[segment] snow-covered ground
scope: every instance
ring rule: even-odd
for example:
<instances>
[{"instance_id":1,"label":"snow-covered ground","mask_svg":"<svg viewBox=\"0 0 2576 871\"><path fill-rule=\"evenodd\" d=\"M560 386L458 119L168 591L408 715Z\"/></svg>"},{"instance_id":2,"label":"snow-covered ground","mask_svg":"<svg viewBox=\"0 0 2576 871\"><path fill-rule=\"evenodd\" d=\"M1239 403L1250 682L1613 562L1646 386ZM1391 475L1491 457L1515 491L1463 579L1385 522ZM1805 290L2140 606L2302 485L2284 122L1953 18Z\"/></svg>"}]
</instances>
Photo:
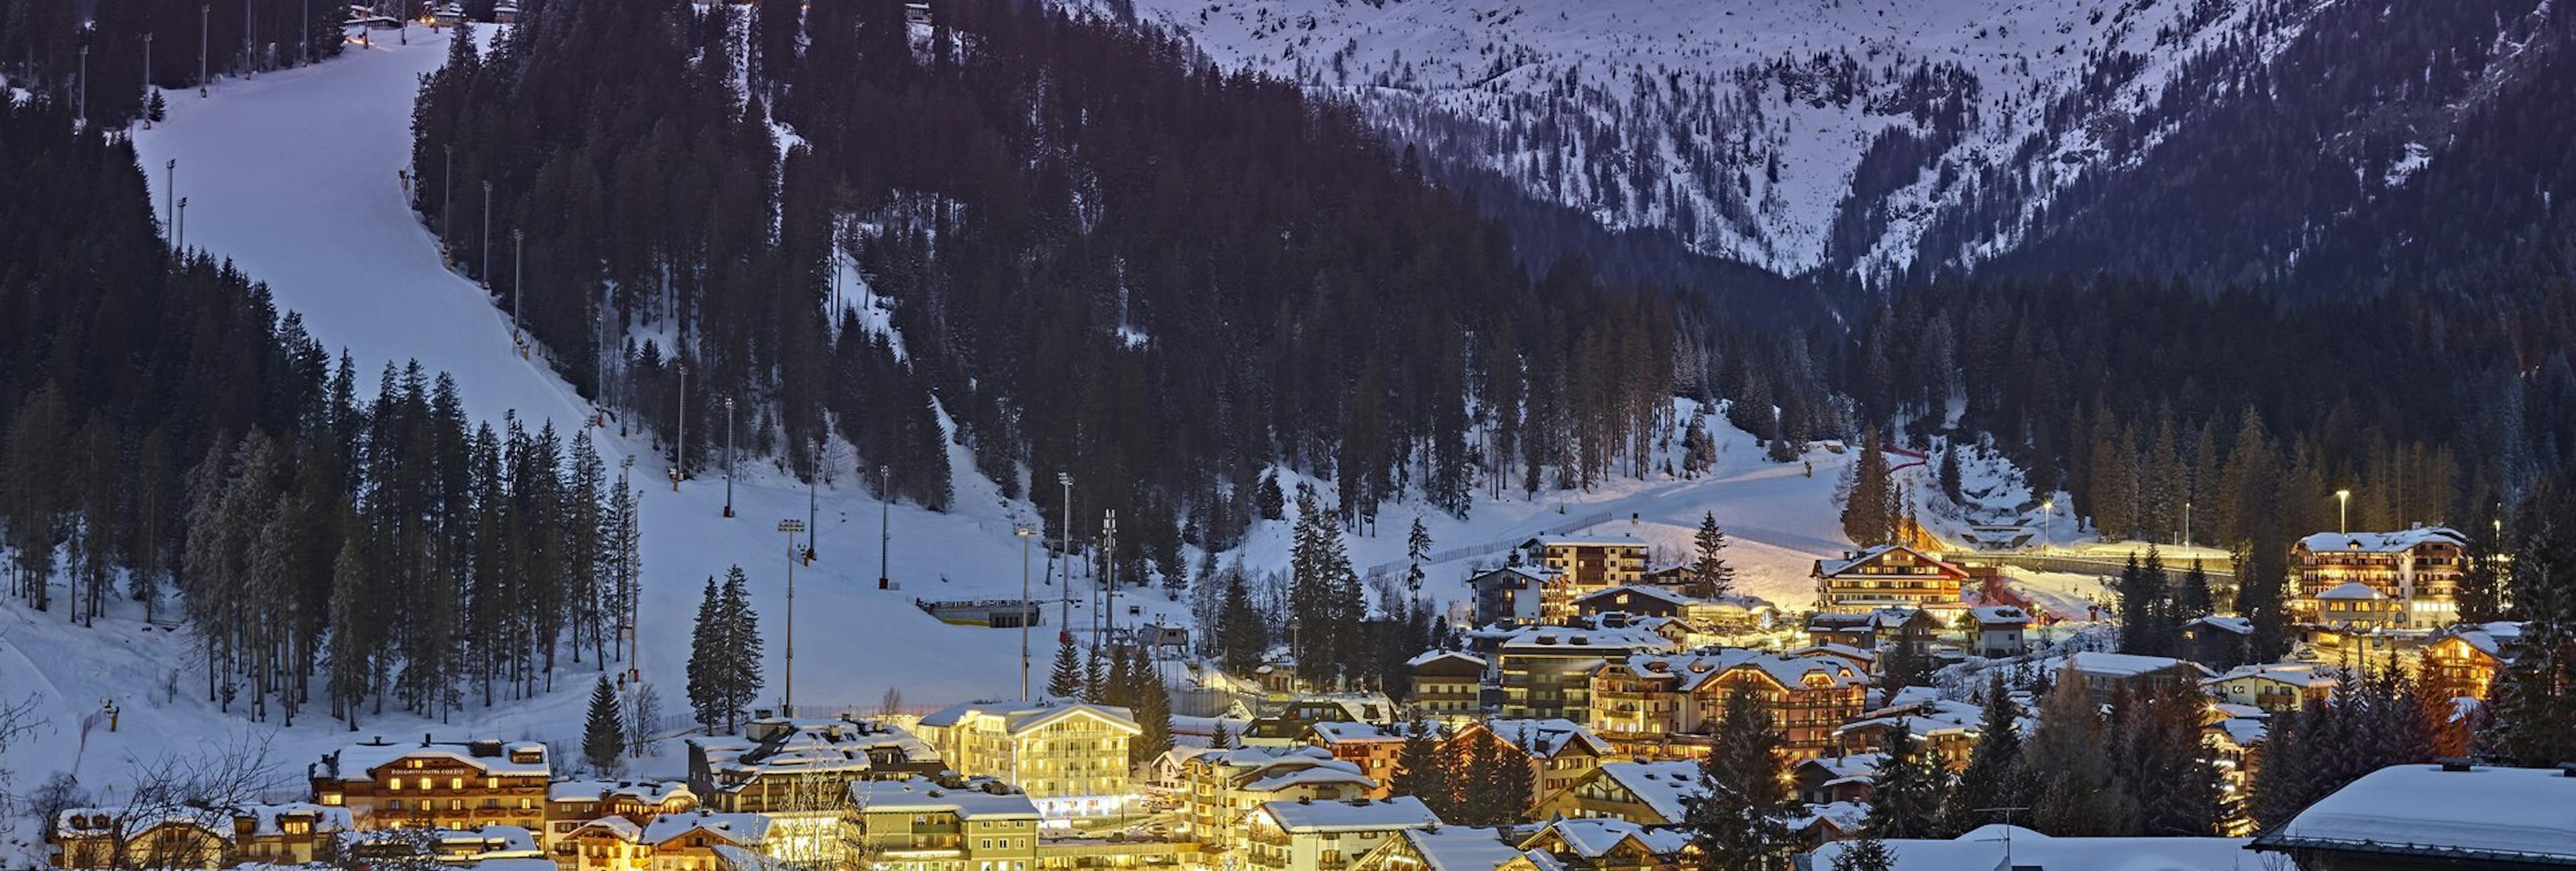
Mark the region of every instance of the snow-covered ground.
<instances>
[{"instance_id":1,"label":"snow-covered ground","mask_svg":"<svg viewBox=\"0 0 2576 871\"><path fill-rule=\"evenodd\" d=\"M410 107L418 76L443 60L448 36L414 29L408 46L383 40L323 65L221 83L208 99L173 91L169 120L136 137L156 205L164 200L164 161L177 159L176 194L189 198L187 243L235 260L329 348L348 347L363 370L411 359L456 376L473 417L494 421L507 412L569 430L590 419L590 409L560 378L515 354L505 315L482 289L441 267L434 242L407 207L396 173L406 164ZM989 481L961 474L951 513L882 506L861 488L825 489L816 494L819 561L796 569L796 699L805 711L872 707L887 688L898 688L913 709L1018 691L1018 632L943 625L913 606L913 600L1018 596L1021 546L1012 529L1030 518L1028 503L1001 500ZM17 793L57 771L77 771L97 798L112 798L131 761L247 737L271 742L283 796L299 792L300 765L339 743L369 735L476 734L576 742L589 672L564 675L551 696L467 712L445 724L394 715L368 720L357 734L313 709L292 730L217 712L203 697L201 664L186 636L143 624L137 611L117 611L90 629L12 603L0 603L0 698L35 698L52 728L0 758ZM1721 451L1715 472L1695 480L1618 481L1587 493L1481 502L1466 521L1422 510L1438 550L1522 539L1581 517L1608 516L1587 534L1638 536L1666 560L1682 559L1702 511L1714 512L1731 535L1744 590L1794 607L1807 601L1809 560L1844 548L1832 488L1849 455L1811 451L1812 468L1766 462L1749 437L1709 418ZM650 450L609 430L594 433L611 463L631 455L644 500L642 674L659 688L675 724L683 705L682 667L690 622L703 580L739 563L750 573L771 659L770 697L781 691L788 553L776 520L807 517L808 492L764 462L744 461L732 497L738 517L724 519L725 481L709 475L673 491ZM1364 567L1400 561L1415 505L1387 506L1376 535L1351 539L1353 562ZM1285 563L1286 523L1257 528L1240 557L1257 570ZM1428 597L1456 601L1473 558L1432 566ZM1147 615L1186 624L1185 607L1154 591L1128 597ZM900 589L878 590L880 517L892 530L889 573ZM122 708L117 731L81 725L105 700ZM1041 682L1052 640L1041 630L1032 651ZM642 773L678 775L677 759L667 752Z\"/></svg>"},{"instance_id":2,"label":"snow-covered ground","mask_svg":"<svg viewBox=\"0 0 2576 871\"><path fill-rule=\"evenodd\" d=\"M1534 4L1516 0L1413 0L1355 3L1344 0L1132 0L1138 18L1179 29L1220 64L1262 71L1355 99L1379 125L1407 139L1475 141L1475 164L1512 179L1536 198L1577 208L1612 228L1655 227L1673 230L1695 247L1790 274L1825 264L1830 253L1881 269L1903 266L1934 217L1975 198L1974 186L1956 183L1983 166L2008 166L2036 191L2035 210L2059 184L2129 158L2095 136L2088 121L2131 116L2157 103L2167 82L2194 56L2226 39L2251 38L2276 47L2296 34L2314 0L2290 4L2272 30L2252 27L2257 4L2090 0L1624 0ZM1916 109L1926 97L1958 100L1975 112L1954 142L1899 161L1923 172L1892 190L1855 190L1854 177L1882 130L1929 134L1932 125ZM1838 213L1880 212L1856 250L1829 251ZM2016 241L2006 229L1939 257L1981 256ZM2088 86L2100 91L2067 118L2049 119L2051 102ZM1925 65L1959 70L1968 78L1914 76ZM1098 10L1114 7L1106 0L1062 0Z\"/></svg>"}]
</instances>

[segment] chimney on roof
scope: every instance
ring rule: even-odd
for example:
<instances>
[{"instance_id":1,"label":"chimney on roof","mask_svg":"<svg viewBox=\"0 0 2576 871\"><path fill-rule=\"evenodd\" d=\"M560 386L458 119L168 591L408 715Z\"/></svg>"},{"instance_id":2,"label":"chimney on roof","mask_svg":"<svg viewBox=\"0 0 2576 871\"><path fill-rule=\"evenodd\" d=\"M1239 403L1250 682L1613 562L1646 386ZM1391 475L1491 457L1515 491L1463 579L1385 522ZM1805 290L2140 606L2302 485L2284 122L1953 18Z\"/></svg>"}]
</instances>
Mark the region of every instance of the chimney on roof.
<instances>
[{"instance_id":1,"label":"chimney on roof","mask_svg":"<svg viewBox=\"0 0 2576 871\"><path fill-rule=\"evenodd\" d=\"M2466 757L2443 757L2435 760L2440 766L2440 770L2446 772L2467 772L2472 770L2473 766L2472 760Z\"/></svg>"}]
</instances>

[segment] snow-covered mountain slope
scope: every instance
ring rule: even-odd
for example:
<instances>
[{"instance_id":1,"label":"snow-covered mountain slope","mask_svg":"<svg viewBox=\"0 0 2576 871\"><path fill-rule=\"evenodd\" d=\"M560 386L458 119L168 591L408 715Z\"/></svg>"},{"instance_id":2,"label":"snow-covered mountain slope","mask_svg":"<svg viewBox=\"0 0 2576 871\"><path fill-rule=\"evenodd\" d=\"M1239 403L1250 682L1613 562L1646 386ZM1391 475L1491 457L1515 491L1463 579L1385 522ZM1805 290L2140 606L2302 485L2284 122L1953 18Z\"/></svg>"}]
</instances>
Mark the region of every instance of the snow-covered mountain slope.
<instances>
[{"instance_id":1,"label":"snow-covered mountain slope","mask_svg":"<svg viewBox=\"0 0 2576 871\"><path fill-rule=\"evenodd\" d=\"M309 331L329 348L349 348L363 370L411 359L455 376L473 417L493 421L508 413L568 430L592 420L591 409L554 373L515 354L504 312L484 290L440 266L435 244L406 206L397 170L405 165L411 104L419 76L442 62L448 36L413 30L408 45L385 41L321 65L219 84L209 99L172 91L170 119L135 137L158 204L170 193L188 198L187 243L231 259L268 285L279 308L301 312ZM916 708L1018 692L1018 632L946 625L913 606L915 600L1017 597L1022 547L1012 528L1032 518L1028 503L1002 499L953 446L956 498L946 514L881 504L861 487L826 487L813 494L820 559L796 570L796 701L805 711L869 708L891 686ZM133 761L243 736L272 742L283 794L295 792L294 767L353 735L316 708L290 729L220 712L204 696L192 637L145 623L132 603L121 603L94 628L76 627L12 601L0 602L0 698L35 697L52 730L12 748L0 764L23 784L76 768L94 793L119 786ZM1477 550L1432 565L1427 598L1454 604L1469 566L1496 555L1473 546L1517 541L1591 517L1583 532L1636 535L1678 560L1703 510L1729 528L1746 591L1793 605L1805 600L1807 561L1842 548L1832 489L1847 456L1816 450L1812 469L1771 463L1721 416L1709 419L1721 451L1714 475L1617 483L1590 492L1480 501L1464 521L1422 508L1438 550ZM592 431L612 466L630 456L643 498L642 675L659 688L677 725L689 626L704 579L738 563L748 571L768 642L771 700L782 690L788 558L777 520L807 517L809 492L765 461L745 460L730 499L738 516L726 520L727 485L712 473L672 490L656 453L612 424ZM543 698L468 709L446 724L393 714L366 719L357 736L482 733L577 743L583 698L594 673L573 669ZM1413 504L1390 505L1375 535L1351 537L1352 560L1362 568L1400 562ZM1263 522L1239 555L1255 571L1284 566L1288 524ZM1123 594L1118 616L1187 623L1185 603L1156 590ZM118 732L80 725L108 699L124 710ZM1035 636L1040 681L1053 642L1045 628ZM668 754L639 773L678 775ZM899 588L877 589L880 559ZM879 548L879 524L891 530L891 553ZM178 161L173 191L161 167ZM1078 601L1072 624L1091 622Z\"/></svg>"},{"instance_id":2,"label":"snow-covered mountain slope","mask_svg":"<svg viewBox=\"0 0 2576 871\"><path fill-rule=\"evenodd\" d=\"M2130 170L2198 105L2237 86L2341 0L1626 0L1568 4L1499 0L1079 0L1085 5L1179 30L1220 65L1258 70L1346 96L1379 125L1441 165L1497 175L1536 199L1580 209L1608 227L1667 229L1693 248L1794 275L1821 267L1871 277L1925 265L1969 265L2010 249L2053 221L2056 195L2083 178ZM2407 162L2371 176L2400 185L2437 147L2418 143Z\"/></svg>"}]
</instances>

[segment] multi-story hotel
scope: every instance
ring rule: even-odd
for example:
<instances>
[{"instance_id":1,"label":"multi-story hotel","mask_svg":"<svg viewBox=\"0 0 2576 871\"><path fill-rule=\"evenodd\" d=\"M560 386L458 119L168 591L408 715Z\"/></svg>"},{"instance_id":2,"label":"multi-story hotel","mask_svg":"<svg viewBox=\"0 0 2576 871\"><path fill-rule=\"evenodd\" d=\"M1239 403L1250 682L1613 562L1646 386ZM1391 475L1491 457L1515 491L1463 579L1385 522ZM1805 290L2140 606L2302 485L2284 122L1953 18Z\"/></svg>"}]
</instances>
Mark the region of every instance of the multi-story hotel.
<instances>
[{"instance_id":1,"label":"multi-story hotel","mask_svg":"<svg viewBox=\"0 0 2576 871\"><path fill-rule=\"evenodd\" d=\"M418 744L395 744L380 739L331 752L308 768L308 779L318 804L348 808L357 829L416 827L473 830L495 825L517 826L534 832L543 830L551 771L546 744L535 742L505 742L490 739L438 742L426 736Z\"/></svg>"},{"instance_id":2,"label":"multi-story hotel","mask_svg":"<svg viewBox=\"0 0 2576 871\"><path fill-rule=\"evenodd\" d=\"M1895 606L1919 608L1958 604L1968 571L1908 545L1884 545L1847 553L1842 558L1816 560L1810 575L1817 581L1817 611L1843 611Z\"/></svg>"},{"instance_id":3,"label":"multi-story hotel","mask_svg":"<svg viewBox=\"0 0 2576 871\"><path fill-rule=\"evenodd\" d=\"M2294 616L2311 620L2328 619L2322 595L2357 582L2376 592L2392 612L2396 628L2430 629L2445 626L2457 621L2457 582L2468 567L2466 538L2446 527L2420 525L2404 531L2377 533L2320 533L2303 538L2292 547L2298 569L2298 595L2290 604Z\"/></svg>"},{"instance_id":4,"label":"multi-story hotel","mask_svg":"<svg viewBox=\"0 0 2576 871\"><path fill-rule=\"evenodd\" d=\"M1363 773L1358 763L1334 758L1329 750L1313 746L1292 747L1252 747L1188 751L1178 774L1183 814L1182 829L1192 840L1218 850L1231 848L1240 837L1241 827L1260 805L1275 801L1335 801L1366 796L1380 791L1383 784Z\"/></svg>"},{"instance_id":5,"label":"multi-story hotel","mask_svg":"<svg viewBox=\"0 0 2576 871\"><path fill-rule=\"evenodd\" d=\"M1410 705L1419 714L1439 718L1465 718L1479 715L1483 710L1482 693L1484 676L1488 670L1488 661L1483 657L1461 651L1429 651L1413 658L1407 662L1411 690Z\"/></svg>"},{"instance_id":6,"label":"multi-story hotel","mask_svg":"<svg viewBox=\"0 0 2576 871\"><path fill-rule=\"evenodd\" d=\"M1641 653L1661 652L1672 648L1670 639L1642 629L1541 626L1524 629L1500 641L1496 647L1502 693L1501 714L1507 718L1558 718L1587 723L1591 715L1591 674L1603 660L1619 660Z\"/></svg>"},{"instance_id":7,"label":"multi-story hotel","mask_svg":"<svg viewBox=\"0 0 2576 871\"><path fill-rule=\"evenodd\" d=\"M1125 708L1041 698L1033 701L974 702L954 706L923 718L916 727L952 771L998 778L1021 789L1048 818L1108 815L1124 810L1130 797L1129 740L1143 731Z\"/></svg>"},{"instance_id":8,"label":"multi-story hotel","mask_svg":"<svg viewBox=\"0 0 2576 871\"><path fill-rule=\"evenodd\" d=\"M1265 871L1339 871L1406 831L1437 829L1443 821L1416 797L1401 796L1383 800L1356 799L1349 801L1275 801L1264 804L1250 817L1236 867Z\"/></svg>"},{"instance_id":9,"label":"multi-story hotel","mask_svg":"<svg viewBox=\"0 0 2576 871\"><path fill-rule=\"evenodd\" d=\"M1542 566L1555 576L1547 579L1540 610L1542 623L1563 623L1575 615L1574 601L1593 592L1642 581L1647 568L1645 542L1629 538L1554 538L1538 540L1538 549Z\"/></svg>"},{"instance_id":10,"label":"multi-story hotel","mask_svg":"<svg viewBox=\"0 0 2576 871\"><path fill-rule=\"evenodd\" d=\"M973 869L1032 869L1038 864L1040 812L1030 796L991 784L944 785L926 778L896 781L864 781L850 785L842 830L848 856L861 868L907 869L911 871L969 871Z\"/></svg>"},{"instance_id":11,"label":"multi-story hotel","mask_svg":"<svg viewBox=\"0 0 2576 871\"><path fill-rule=\"evenodd\" d=\"M2514 661L2522 646L2525 623L2499 621L2480 624L2462 624L2445 629L2422 649L2418 675L2428 695L2442 699L2462 698L2485 699L2498 673Z\"/></svg>"},{"instance_id":12,"label":"multi-story hotel","mask_svg":"<svg viewBox=\"0 0 2576 871\"><path fill-rule=\"evenodd\" d=\"M1639 655L1604 663L1592 676L1592 725L1622 751L1654 757L1695 756L1704 752L1704 741L1695 743L1685 736L1705 732L1723 716L1727 700L1737 686L1749 686L1785 739L1783 753L1787 763L1821 755L1831 744L1834 729L1863 710L1869 675L1850 659L1827 655L1793 656L1730 648L1707 654Z\"/></svg>"},{"instance_id":13,"label":"multi-story hotel","mask_svg":"<svg viewBox=\"0 0 2576 871\"><path fill-rule=\"evenodd\" d=\"M1530 798L1533 808L1546 797L1583 779L1616 751L1611 744L1583 725L1564 719L1495 719L1468 724L1454 729L1440 749L1444 758L1460 758L1477 742L1486 742L1481 753L1507 747L1530 766L1532 790Z\"/></svg>"}]
</instances>

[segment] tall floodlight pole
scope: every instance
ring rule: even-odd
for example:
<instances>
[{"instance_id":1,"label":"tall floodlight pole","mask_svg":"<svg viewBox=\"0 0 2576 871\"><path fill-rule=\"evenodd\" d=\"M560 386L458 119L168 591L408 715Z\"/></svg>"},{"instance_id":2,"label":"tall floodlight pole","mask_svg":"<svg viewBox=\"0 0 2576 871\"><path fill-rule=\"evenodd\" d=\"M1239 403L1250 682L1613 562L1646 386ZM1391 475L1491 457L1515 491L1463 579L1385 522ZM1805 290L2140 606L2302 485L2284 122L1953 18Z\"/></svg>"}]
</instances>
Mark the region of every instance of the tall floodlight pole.
<instances>
[{"instance_id":1,"label":"tall floodlight pole","mask_svg":"<svg viewBox=\"0 0 2576 871\"><path fill-rule=\"evenodd\" d=\"M890 466L880 464L880 484L881 508L880 589L890 589L888 558L890 550Z\"/></svg>"},{"instance_id":2,"label":"tall floodlight pole","mask_svg":"<svg viewBox=\"0 0 2576 871\"><path fill-rule=\"evenodd\" d=\"M184 216L188 201L188 197L180 197L177 203L177 228L176 232L177 242L184 257Z\"/></svg>"},{"instance_id":3,"label":"tall floodlight pole","mask_svg":"<svg viewBox=\"0 0 2576 871\"><path fill-rule=\"evenodd\" d=\"M2192 531L2192 513L2193 507L2190 501L2185 502L2185 523L2183 529L2183 544L2187 546L2193 542Z\"/></svg>"},{"instance_id":4,"label":"tall floodlight pole","mask_svg":"<svg viewBox=\"0 0 2576 871\"><path fill-rule=\"evenodd\" d=\"M310 0L303 0L301 5L302 21L300 29L299 65L307 65L311 63L310 53L312 45L310 34Z\"/></svg>"},{"instance_id":5,"label":"tall floodlight pole","mask_svg":"<svg viewBox=\"0 0 2576 871\"><path fill-rule=\"evenodd\" d=\"M443 152L442 185L442 205L439 217L439 234L444 265L452 266L452 259L449 254L448 234L453 229L451 224L453 144L446 144L441 146Z\"/></svg>"},{"instance_id":6,"label":"tall floodlight pole","mask_svg":"<svg viewBox=\"0 0 2576 871\"><path fill-rule=\"evenodd\" d=\"M165 210L165 229L175 234L176 230L175 169L176 158L169 158L165 164L165 202L168 206ZM173 242L175 249L175 238Z\"/></svg>"},{"instance_id":7,"label":"tall floodlight pole","mask_svg":"<svg viewBox=\"0 0 2576 871\"><path fill-rule=\"evenodd\" d=\"M256 67L256 58L252 28L253 24L251 0L244 0L244 16L243 75L245 79L252 77Z\"/></svg>"},{"instance_id":8,"label":"tall floodlight pole","mask_svg":"<svg viewBox=\"0 0 2576 871\"><path fill-rule=\"evenodd\" d=\"M76 109L76 116L79 123L84 127L86 126L86 106L87 102L86 77L86 61L89 50L88 45L82 45L79 51L79 70L77 82L78 102Z\"/></svg>"},{"instance_id":9,"label":"tall floodlight pole","mask_svg":"<svg viewBox=\"0 0 2576 871\"><path fill-rule=\"evenodd\" d=\"M1030 598L1030 564L1029 545L1036 531L1028 525L1017 525L1013 533L1023 541L1023 595L1020 605L1021 610L1020 657L1020 696L1023 701L1030 699L1030 685L1029 678L1031 665L1029 631L1037 612Z\"/></svg>"},{"instance_id":10,"label":"tall floodlight pole","mask_svg":"<svg viewBox=\"0 0 2576 871\"><path fill-rule=\"evenodd\" d=\"M1094 645L1102 644L1102 628L1114 633L1115 623L1114 605L1115 559L1117 528L1116 513L1114 509L1106 509L1104 513L1102 532L1102 574L1096 587L1099 592L1100 601L1095 613Z\"/></svg>"},{"instance_id":11,"label":"tall floodlight pole","mask_svg":"<svg viewBox=\"0 0 2576 871\"><path fill-rule=\"evenodd\" d=\"M683 476L685 467L686 431L685 427L686 415L686 365L682 363L677 365L679 393L677 398L678 416L678 437L675 443L675 460L671 472L673 491L678 493L679 483Z\"/></svg>"},{"instance_id":12,"label":"tall floodlight pole","mask_svg":"<svg viewBox=\"0 0 2576 871\"><path fill-rule=\"evenodd\" d=\"M523 228L512 228L512 235L514 244L513 263L514 270L513 283L513 307L512 312L514 331L523 329L522 311L523 289Z\"/></svg>"},{"instance_id":13,"label":"tall floodlight pole","mask_svg":"<svg viewBox=\"0 0 2576 871\"><path fill-rule=\"evenodd\" d=\"M2349 534L2348 517L2348 508L2351 491L2347 489L2339 489L2335 494L2339 504L2339 534Z\"/></svg>"},{"instance_id":14,"label":"tall floodlight pole","mask_svg":"<svg viewBox=\"0 0 2576 871\"><path fill-rule=\"evenodd\" d=\"M1070 495L1071 477L1069 472L1059 472L1058 479L1063 491L1063 499L1060 505L1060 544L1055 561L1058 566L1065 566L1070 553L1070 516L1071 502ZM1059 572L1058 582L1060 587L1060 643L1070 643L1070 574L1068 566L1067 571Z\"/></svg>"},{"instance_id":15,"label":"tall floodlight pole","mask_svg":"<svg viewBox=\"0 0 2576 871\"><path fill-rule=\"evenodd\" d=\"M793 700L793 655L794 599L793 570L796 563L796 536L806 530L806 525L803 521L792 519L780 520L777 529L787 535L788 561L786 590L787 612L785 635L785 661L782 706L786 716L792 719L795 715Z\"/></svg>"},{"instance_id":16,"label":"tall floodlight pole","mask_svg":"<svg viewBox=\"0 0 2576 871\"><path fill-rule=\"evenodd\" d=\"M488 179L482 183L484 193L482 238L480 243L482 264L478 277L481 286L488 291L492 284L490 268L490 227L492 184Z\"/></svg>"},{"instance_id":17,"label":"tall floodlight pole","mask_svg":"<svg viewBox=\"0 0 2576 871\"><path fill-rule=\"evenodd\" d=\"M726 486L726 501L723 507L722 516L729 518L735 516L732 503L734 476L734 444L733 435L734 413L734 399L728 395L723 401L726 417L726 449L725 464Z\"/></svg>"},{"instance_id":18,"label":"tall floodlight pole","mask_svg":"<svg viewBox=\"0 0 2576 871\"><path fill-rule=\"evenodd\" d=\"M211 4L201 4L200 72L198 80L201 99L208 96L208 43L210 31L210 14Z\"/></svg>"},{"instance_id":19,"label":"tall floodlight pole","mask_svg":"<svg viewBox=\"0 0 2576 871\"><path fill-rule=\"evenodd\" d=\"M635 589L639 568L635 561L638 555L621 540L619 562L619 596L626 607L621 630L627 643L628 683L640 683L640 672L636 617L639 597ZM640 490L631 487L631 472L636 458L630 454L621 460L621 471L617 487L618 498L625 502L624 523L640 535Z\"/></svg>"},{"instance_id":20,"label":"tall floodlight pole","mask_svg":"<svg viewBox=\"0 0 2576 871\"><path fill-rule=\"evenodd\" d=\"M810 529L818 524L818 483L821 472L819 467L809 475L809 515L807 522ZM809 534L803 554L803 558L809 565L815 556L814 536Z\"/></svg>"}]
</instances>

